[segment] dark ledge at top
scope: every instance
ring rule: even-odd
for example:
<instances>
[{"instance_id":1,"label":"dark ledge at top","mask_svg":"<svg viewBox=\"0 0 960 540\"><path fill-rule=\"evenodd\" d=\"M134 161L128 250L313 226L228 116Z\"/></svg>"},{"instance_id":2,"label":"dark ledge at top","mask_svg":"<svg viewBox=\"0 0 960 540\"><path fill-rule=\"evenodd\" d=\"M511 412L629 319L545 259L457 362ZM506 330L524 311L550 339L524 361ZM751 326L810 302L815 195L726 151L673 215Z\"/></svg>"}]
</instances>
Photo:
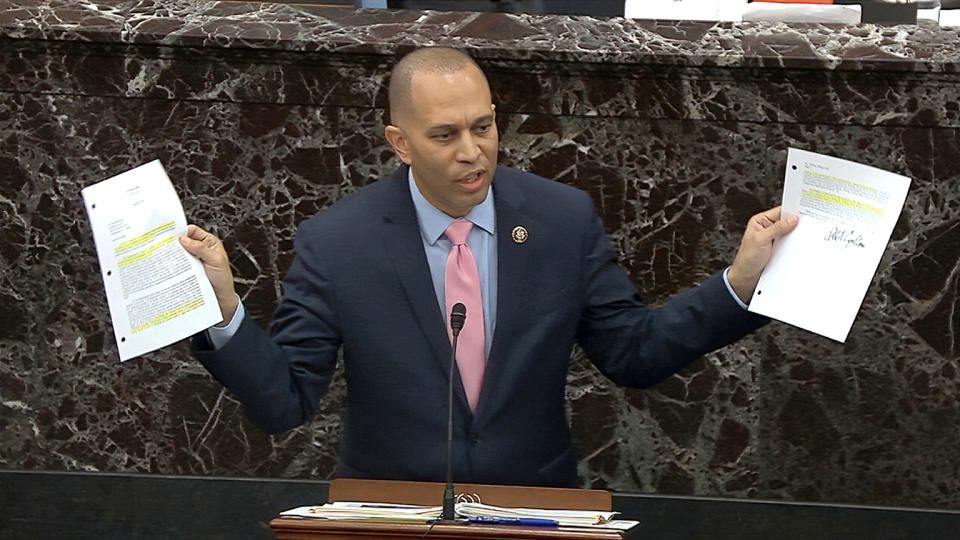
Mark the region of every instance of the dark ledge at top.
<instances>
[{"instance_id":1,"label":"dark ledge at top","mask_svg":"<svg viewBox=\"0 0 960 540\"><path fill-rule=\"evenodd\" d=\"M231 2L201 2L186 0L0 0L0 38L198 47L391 55L417 46L438 44L469 48L475 57L486 60L546 60L558 62L850 70L951 73L960 72L960 29L910 25L884 26L867 25L851 26L809 24L677 22L595 17L394 10L356 10L352 8Z\"/></svg>"}]
</instances>

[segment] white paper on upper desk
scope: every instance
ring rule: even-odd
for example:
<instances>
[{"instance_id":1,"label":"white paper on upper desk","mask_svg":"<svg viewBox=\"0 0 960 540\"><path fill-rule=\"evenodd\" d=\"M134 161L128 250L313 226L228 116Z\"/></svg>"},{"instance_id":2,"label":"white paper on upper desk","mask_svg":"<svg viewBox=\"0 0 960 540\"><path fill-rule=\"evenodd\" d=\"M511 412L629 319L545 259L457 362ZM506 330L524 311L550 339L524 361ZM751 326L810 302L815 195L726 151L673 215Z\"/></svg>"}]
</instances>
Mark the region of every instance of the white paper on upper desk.
<instances>
[{"instance_id":1,"label":"white paper on upper desk","mask_svg":"<svg viewBox=\"0 0 960 540\"><path fill-rule=\"evenodd\" d=\"M910 182L909 178L862 164L801 150L790 148L788 153L781 215L799 215L797 229L775 242L772 256L760 279L749 306L749 310L809 330L840 342L845 341L902 209Z\"/></svg>"},{"instance_id":2,"label":"white paper on upper desk","mask_svg":"<svg viewBox=\"0 0 960 540\"><path fill-rule=\"evenodd\" d=\"M624 7L624 14L626 18L698 21L740 21L742 12L748 4L746 0L625 0Z\"/></svg>"},{"instance_id":3,"label":"white paper on upper desk","mask_svg":"<svg viewBox=\"0 0 960 540\"><path fill-rule=\"evenodd\" d=\"M124 361L184 339L222 321L222 317L215 295L199 261L184 250L178 239L186 230L186 221L181 203L160 162L154 161L82 189L81 193L93 233L120 358Z\"/></svg>"}]
</instances>

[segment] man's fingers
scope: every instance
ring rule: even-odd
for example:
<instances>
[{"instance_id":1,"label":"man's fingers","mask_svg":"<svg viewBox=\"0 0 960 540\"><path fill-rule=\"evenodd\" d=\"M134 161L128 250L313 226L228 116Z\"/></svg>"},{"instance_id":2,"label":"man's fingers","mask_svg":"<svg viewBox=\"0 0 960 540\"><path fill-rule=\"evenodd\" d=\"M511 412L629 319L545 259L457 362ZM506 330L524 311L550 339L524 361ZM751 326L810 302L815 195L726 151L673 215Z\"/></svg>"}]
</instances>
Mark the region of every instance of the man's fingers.
<instances>
[{"instance_id":1,"label":"man's fingers","mask_svg":"<svg viewBox=\"0 0 960 540\"><path fill-rule=\"evenodd\" d=\"M214 235L195 225L191 224L188 226L186 236L203 244L209 247L214 247L219 243L219 239Z\"/></svg>"},{"instance_id":2,"label":"man's fingers","mask_svg":"<svg viewBox=\"0 0 960 540\"><path fill-rule=\"evenodd\" d=\"M781 220L781 208L779 206L756 215L751 221L760 241L765 243L780 237L793 230L796 226L798 222L798 217L794 215L785 216Z\"/></svg>"},{"instance_id":3,"label":"man's fingers","mask_svg":"<svg viewBox=\"0 0 960 540\"><path fill-rule=\"evenodd\" d=\"M188 231L185 235L179 237L180 242L189 254L202 259L201 254L204 247L203 243L191 236L189 226Z\"/></svg>"},{"instance_id":4,"label":"man's fingers","mask_svg":"<svg viewBox=\"0 0 960 540\"><path fill-rule=\"evenodd\" d=\"M220 245L219 239L214 235L195 225L188 225L186 234L180 237L180 242L189 253L204 262L208 261L216 252Z\"/></svg>"},{"instance_id":5,"label":"man's fingers","mask_svg":"<svg viewBox=\"0 0 960 540\"><path fill-rule=\"evenodd\" d=\"M789 215L777 221L775 227L777 230L777 237L782 236L791 231L795 229L799 221L798 215Z\"/></svg>"},{"instance_id":6,"label":"man's fingers","mask_svg":"<svg viewBox=\"0 0 960 540\"><path fill-rule=\"evenodd\" d=\"M798 217L795 215L790 215L777 220L764 230L765 236L764 241L770 241L779 238L793 230L798 225Z\"/></svg>"},{"instance_id":7,"label":"man's fingers","mask_svg":"<svg viewBox=\"0 0 960 540\"><path fill-rule=\"evenodd\" d=\"M781 211L781 207L778 206L755 215L751 220L757 230L763 230L774 224L780 219Z\"/></svg>"},{"instance_id":8,"label":"man's fingers","mask_svg":"<svg viewBox=\"0 0 960 540\"><path fill-rule=\"evenodd\" d=\"M212 235L200 227L194 224L189 224L185 236L198 241L203 241L206 237Z\"/></svg>"}]
</instances>

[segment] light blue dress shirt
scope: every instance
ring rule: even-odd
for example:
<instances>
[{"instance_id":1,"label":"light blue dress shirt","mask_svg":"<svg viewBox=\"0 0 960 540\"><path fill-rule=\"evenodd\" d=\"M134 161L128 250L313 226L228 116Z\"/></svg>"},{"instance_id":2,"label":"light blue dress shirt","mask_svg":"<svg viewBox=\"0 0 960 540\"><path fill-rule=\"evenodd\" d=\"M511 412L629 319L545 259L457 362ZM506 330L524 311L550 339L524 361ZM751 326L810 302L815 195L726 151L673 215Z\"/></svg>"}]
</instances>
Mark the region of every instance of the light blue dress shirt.
<instances>
[{"instance_id":1,"label":"light blue dress shirt","mask_svg":"<svg viewBox=\"0 0 960 540\"><path fill-rule=\"evenodd\" d=\"M471 251L477 264L481 290L484 323L485 353L489 355L496 318L497 296L497 257L494 200L491 186L484 201L474 207L464 218L473 224L467 238L467 244ZM442 313L446 311L444 289L446 260L452 246L451 242L444 236L444 231L455 219L444 213L427 201L418 188L410 171L408 175L408 182L416 212L424 248L438 302ZM444 321L448 324L449 313L444 313Z\"/></svg>"}]
</instances>

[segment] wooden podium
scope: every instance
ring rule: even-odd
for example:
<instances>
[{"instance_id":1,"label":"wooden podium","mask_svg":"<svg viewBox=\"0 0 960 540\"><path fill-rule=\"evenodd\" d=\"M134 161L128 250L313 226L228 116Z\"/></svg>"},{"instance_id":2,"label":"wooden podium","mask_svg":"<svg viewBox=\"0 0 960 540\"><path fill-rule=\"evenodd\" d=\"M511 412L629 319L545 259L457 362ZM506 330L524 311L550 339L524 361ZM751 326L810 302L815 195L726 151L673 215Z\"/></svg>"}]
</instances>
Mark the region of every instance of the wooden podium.
<instances>
[{"instance_id":1,"label":"wooden podium","mask_svg":"<svg viewBox=\"0 0 960 540\"><path fill-rule=\"evenodd\" d=\"M287 540L369 539L376 538L422 538L430 530L426 538L459 539L481 539L485 538L530 539L570 538L619 540L626 537L621 531L462 524L438 524L392 523L341 520L286 518L281 517L271 520L270 526L277 538ZM610 511L611 497L607 491L471 484L454 484L454 493L477 494L483 503L499 506L558 509ZM336 479L330 483L328 501L379 502L439 506L442 500L444 483Z\"/></svg>"}]
</instances>

